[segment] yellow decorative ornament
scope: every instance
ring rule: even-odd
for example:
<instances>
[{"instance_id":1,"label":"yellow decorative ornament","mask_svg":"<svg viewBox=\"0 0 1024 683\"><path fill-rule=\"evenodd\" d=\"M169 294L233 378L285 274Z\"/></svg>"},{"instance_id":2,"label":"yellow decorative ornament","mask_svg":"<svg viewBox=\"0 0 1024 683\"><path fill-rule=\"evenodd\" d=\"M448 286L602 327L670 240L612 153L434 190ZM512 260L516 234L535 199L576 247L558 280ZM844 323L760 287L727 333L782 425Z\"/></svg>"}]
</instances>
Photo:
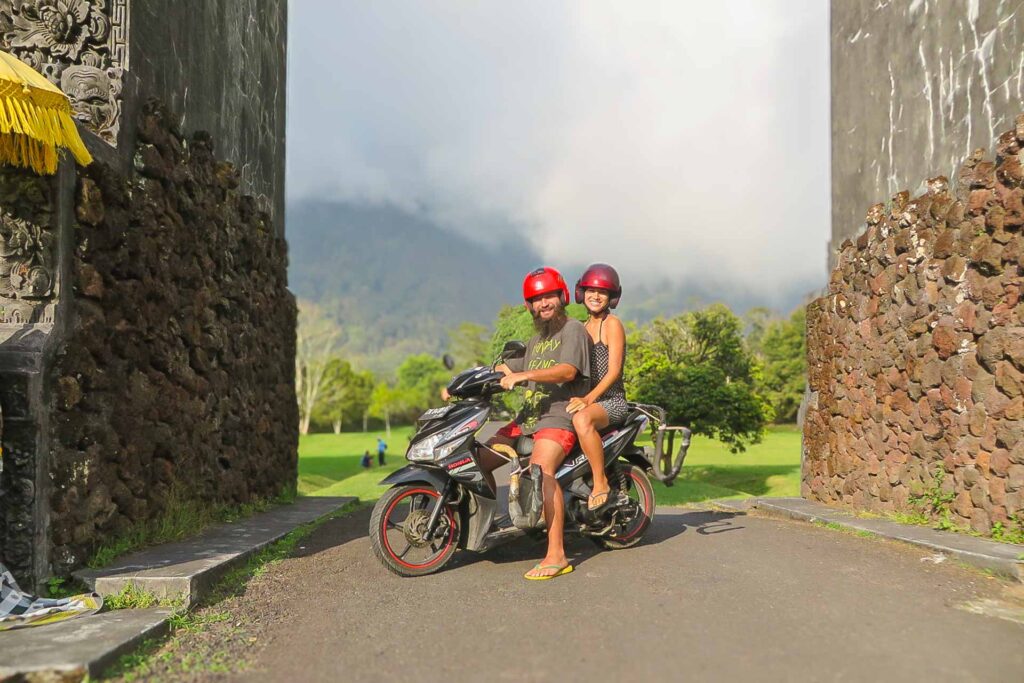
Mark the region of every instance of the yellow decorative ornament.
<instances>
[{"instance_id":1,"label":"yellow decorative ornament","mask_svg":"<svg viewBox=\"0 0 1024 683\"><path fill-rule=\"evenodd\" d=\"M76 128L68 99L64 93L32 68L6 52L0 50L0 163L33 169L38 174L52 175L56 172L58 160L57 146L68 149L80 165L87 165L93 161Z\"/></svg>"}]
</instances>

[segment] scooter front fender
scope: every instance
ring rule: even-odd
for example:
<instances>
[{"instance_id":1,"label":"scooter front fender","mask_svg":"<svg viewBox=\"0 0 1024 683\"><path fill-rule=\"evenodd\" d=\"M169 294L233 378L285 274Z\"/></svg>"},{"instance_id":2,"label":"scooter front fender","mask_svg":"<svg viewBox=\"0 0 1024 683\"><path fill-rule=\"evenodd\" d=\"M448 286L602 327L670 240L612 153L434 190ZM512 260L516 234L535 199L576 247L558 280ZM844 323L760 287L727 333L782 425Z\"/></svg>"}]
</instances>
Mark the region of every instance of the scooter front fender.
<instances>
[{"instance_id":1,"label":"scooter front fender","mask_svg":"<svg viewBox=\"0 0 1024 683\"><path fill-rule=\"evenodd\" d=\"M379 483L382 485L393 486L402 484L423 483L433 486L438 491L443 491L447 482L452 479L446 474L436 469L414 464L410 464L392 473Z\"/></svg>"}]
</instances>

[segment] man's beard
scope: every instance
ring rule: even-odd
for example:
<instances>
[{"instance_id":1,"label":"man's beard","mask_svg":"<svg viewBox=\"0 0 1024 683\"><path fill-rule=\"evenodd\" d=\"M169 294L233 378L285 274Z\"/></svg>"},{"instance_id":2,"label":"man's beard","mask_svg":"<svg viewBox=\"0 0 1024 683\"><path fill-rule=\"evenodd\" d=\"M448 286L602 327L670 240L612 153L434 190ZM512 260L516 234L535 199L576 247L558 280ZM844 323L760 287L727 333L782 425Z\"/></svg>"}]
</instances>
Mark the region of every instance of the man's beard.
<instances>
[{"instance_id":1,"label":"man's beard","mask_svg":"<svg viewBox=\"0 0 1024 683\"><path fill-rule=\"evenodd\" d=\"M531 308L531 313L533 317L534 329L543 337L549 337L560 331L566 323L568 318L564 306L558 306L554 315L550 320L545 321L540 318L540 315Z\"/></svg>"}]
</instances>

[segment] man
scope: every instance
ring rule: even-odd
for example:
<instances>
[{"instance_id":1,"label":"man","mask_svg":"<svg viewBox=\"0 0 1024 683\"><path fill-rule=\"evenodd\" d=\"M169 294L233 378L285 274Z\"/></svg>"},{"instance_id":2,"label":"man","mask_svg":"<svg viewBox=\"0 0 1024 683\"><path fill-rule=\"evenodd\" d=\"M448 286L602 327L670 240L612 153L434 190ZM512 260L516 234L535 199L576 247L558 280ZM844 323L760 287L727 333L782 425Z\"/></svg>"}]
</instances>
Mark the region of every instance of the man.
<instances>
[{"instance_id":1,"label":"man","mask_svg":"<svg viewBox=\"0 0 1024 683\"><path fill-rule=\"evenodd\" d=\"M382 437L378 437L377 442L378 466L384 466L385 462L385 454L387 446Z\"/></svg>"},{"instance_id":2,"label":"man","mask_svg":"<svg viewBox=\"0 0 1024 683\"><path fill-rule=\"evenodd\" d=\"M512 441L522 434L533 435L534 445L530 462L539 465L544 475L544 513L548 531L548 549L544 559L526 574L525 578L533 580L549 579L571 572L573 568L566 557L563 544L564 504L562 491L554 477L556 470L577 441L571 416L566 409L571 398L584 395L589 391L591 338L581 323L567 317L568 289L560 273L553 268L543 267L526 275L523 291L526 307L533 317L536 334L528 341L525 358L511 360L497 368L506 374L500 383L506 390L524 382L527 386L525 406L514 422L498 432L495 441Z\"/></svg>"}]
</instances>

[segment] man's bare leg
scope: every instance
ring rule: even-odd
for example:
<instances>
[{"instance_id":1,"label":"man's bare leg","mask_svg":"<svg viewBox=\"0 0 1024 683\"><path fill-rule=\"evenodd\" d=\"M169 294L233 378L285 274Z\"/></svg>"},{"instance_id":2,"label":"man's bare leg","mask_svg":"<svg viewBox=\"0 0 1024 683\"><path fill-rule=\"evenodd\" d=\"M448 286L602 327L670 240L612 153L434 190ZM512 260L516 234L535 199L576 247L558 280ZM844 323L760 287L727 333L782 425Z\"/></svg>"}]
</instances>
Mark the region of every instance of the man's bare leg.
<instances>
[{"instance_id":1,"label":"man's bare leg","mask_svg":"<svg viewBox=\"0 0 1024 683\"><path fill-rule=\"evenodd\" d=\"M566 456L558 442L546 439L536 439L530 460L531 464L539 464L543 474L544 514L547 527L547 536L548 542L547 553L540 563L538 567L527 573L531 576L544 576L553 575L569 564L564 548L564 502L562 490L554 476L558 467Z\"/></svg>"}]
</instances>

